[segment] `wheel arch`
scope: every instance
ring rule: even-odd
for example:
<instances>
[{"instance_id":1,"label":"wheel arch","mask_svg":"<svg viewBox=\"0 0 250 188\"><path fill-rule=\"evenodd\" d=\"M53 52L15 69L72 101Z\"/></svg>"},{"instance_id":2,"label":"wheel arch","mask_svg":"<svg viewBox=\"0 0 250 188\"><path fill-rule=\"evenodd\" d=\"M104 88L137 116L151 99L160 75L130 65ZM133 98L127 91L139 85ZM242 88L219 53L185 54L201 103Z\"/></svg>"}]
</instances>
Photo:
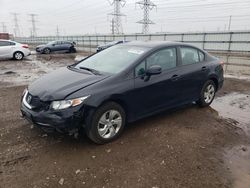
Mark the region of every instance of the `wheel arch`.
<instances>
[{"instance_id":1,"label":"wheel arch","mask_svg":"<svg viewBox=\"0 0 250 188\"><path fill-rule=\"evenodd\" d=\"M211 75L210 77L209 75L209 80L211 80L215 83L216 89L217 92L219 86L219 82L217 76L215 75Z\"/></svg>"},{"instance_id":2,"label":"wheel arch","mask_svg":"<svg viewBox=\"0 0 250 188\"><path fill-rule=\"evenodd\" d=\"M17 50L13 52L13 58L15 58L15 54L19 52L20 53L23 55L24 58L24 54L21 50Z\"/></svg>"},{"instance_id":3,"label":"wheel arch","mask_svg":"<svg viewBox=\"0 0 250 188\"><path fill-rule=\"evenodd\" d=\"M96 109L105 104L110 102L114 102L121 106L123 109L126 115L126 121L128 121L130 117L129 112L128 106L126 102L122 98L120 95L113 95L109 97L104 99L101 103L100 101L99 103L92 106L91 104L89 107L89 109Z\"/></svg>"}]
</instances>

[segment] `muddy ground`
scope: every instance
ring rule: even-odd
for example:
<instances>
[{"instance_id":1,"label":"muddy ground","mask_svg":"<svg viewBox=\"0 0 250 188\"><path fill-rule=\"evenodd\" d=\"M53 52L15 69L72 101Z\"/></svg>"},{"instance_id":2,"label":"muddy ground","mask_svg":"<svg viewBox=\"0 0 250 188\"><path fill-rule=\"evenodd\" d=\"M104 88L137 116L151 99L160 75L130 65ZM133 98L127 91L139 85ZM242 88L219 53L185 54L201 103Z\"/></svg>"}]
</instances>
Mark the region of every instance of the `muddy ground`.
<instances>
[{"instance_id":1,"label":"muddy ground","mask_svg":"<svg viewBox=\"0 0 250 188\"><path fill-rule=\"evenodd\" d=\"M22 62L10 61L2 61L0 65L0 178L0 187L37 187L153 187L225 187L250 188L250 134L249 130L250 124L250 82L238 79L226 78L223 89L217 93L217 97L211 106L207 108L200 108L193 104L176 110L167 112L141 120L127 126L122 136L114 142L104 145L96 145L91 142L83 135L77 139L70 136L57 134L46 134L38 128L33 126L20 117L19 107L20 103L20 97L25 86L37 77L56 68L70 64L76 59L80 58L86 54L65 55L32 56Z\"/></svg>"}]
</instances>

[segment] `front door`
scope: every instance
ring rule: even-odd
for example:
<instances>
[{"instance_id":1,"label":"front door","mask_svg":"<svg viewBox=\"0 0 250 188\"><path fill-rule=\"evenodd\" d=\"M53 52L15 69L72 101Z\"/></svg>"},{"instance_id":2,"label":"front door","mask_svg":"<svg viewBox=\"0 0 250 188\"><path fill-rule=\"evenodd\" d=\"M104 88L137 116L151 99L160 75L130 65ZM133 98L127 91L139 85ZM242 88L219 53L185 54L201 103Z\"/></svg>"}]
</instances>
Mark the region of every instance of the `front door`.
<instances>
[{"instance_id":1,"label":"front door","mask_svg":"<svg viewBox=\"0 0 250 188\"><path fill-rule=\"evenodd\" d=\"M134 112L138 117L143 116L149 113L158 111L162 109L169 108L175 105L179 102L180 92L181 88L179 88L180 83L179 82L179 71L177 65L177 51L175 47L167 48L158 51L154 53L148 57L135 68L135 78L134 82L135 88L132 95L133 99L133 104L132 104ZM147 76L145 74L146 70L154 65L161 66L162 70L161 74L156 75L152 75L149 79L146 79Z\"/></svg>"}]
</instances>

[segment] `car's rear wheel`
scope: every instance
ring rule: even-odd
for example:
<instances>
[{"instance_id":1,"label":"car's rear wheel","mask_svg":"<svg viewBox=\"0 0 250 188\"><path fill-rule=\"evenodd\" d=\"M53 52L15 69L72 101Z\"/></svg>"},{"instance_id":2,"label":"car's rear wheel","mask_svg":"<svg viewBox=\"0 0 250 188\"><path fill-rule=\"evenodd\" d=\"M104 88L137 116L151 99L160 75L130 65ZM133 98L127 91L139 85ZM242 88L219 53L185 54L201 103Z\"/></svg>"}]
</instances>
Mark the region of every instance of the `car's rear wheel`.
<instances>
[{"instance_id":1,"label":"car's rear wheel","mask_svg":"<svg viewBox=\"0 0 250 188\"><path fill-rule=\"evenodd\" d=\"M125 123L126 116L124 111L122 107L118 104L114 102L110 102L106 103L100 107L94 112L89 114L87 118L86 127L86 133L90 139L94 142L98 144L103 144L114 140L119 137L123 130L126 122Z\"/></svg>"},{"instance_id":2,"label":"car's rear wheel","mask_svg":"<svg viewBox=\"0 0 250 188\"><path fill-rule=\"evenodd\" d=\"M43 51L44 54L50 54L51 52L52 51L48 48L45 48Z\"/></svg>"},{"instance_id":3,"label":"car's rear wheel","mask_svg":"<svg viewBox=\"0 0 250 188\"><path fill-rule=\"evenodd\" d=\"M24 56L24 54L23 53L18 51L19 52L15 52L13 56L15 60L22 60Z\"/></svg>"},{"instance_id":4,"label":"car's rear wheel","mask_svg":"<svg viewBox=\"0 0 250 188\"><path fill-rule=\"evenodd\" d=\"M214 81L210 80L208 80L204 85L200 94L200 98L198 102L198 103L201 107L205 107L210 105L212 103L215 96L216 91L216 87Z\"/></svg>"}]
</instances>

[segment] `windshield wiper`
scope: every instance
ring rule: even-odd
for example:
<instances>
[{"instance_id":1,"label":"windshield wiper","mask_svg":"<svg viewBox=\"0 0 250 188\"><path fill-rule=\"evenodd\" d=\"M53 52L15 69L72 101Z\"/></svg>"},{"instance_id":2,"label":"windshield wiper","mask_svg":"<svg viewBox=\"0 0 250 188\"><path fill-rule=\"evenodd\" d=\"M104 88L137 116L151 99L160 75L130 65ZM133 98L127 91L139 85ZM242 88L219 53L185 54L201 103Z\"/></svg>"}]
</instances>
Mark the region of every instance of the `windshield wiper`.
<instances>
[{"instance_id":1,"label":"windshield wiper","mask_svg":"<svg viewBox=\"0 0 250 188\"><path fill-rule=\"evenodd\" d=\"M97 70L85 67L79 67L79 69L87 70L88 71L96 75L100 75L102 74L98 71Z\"/></svg>"}]
</instances>

